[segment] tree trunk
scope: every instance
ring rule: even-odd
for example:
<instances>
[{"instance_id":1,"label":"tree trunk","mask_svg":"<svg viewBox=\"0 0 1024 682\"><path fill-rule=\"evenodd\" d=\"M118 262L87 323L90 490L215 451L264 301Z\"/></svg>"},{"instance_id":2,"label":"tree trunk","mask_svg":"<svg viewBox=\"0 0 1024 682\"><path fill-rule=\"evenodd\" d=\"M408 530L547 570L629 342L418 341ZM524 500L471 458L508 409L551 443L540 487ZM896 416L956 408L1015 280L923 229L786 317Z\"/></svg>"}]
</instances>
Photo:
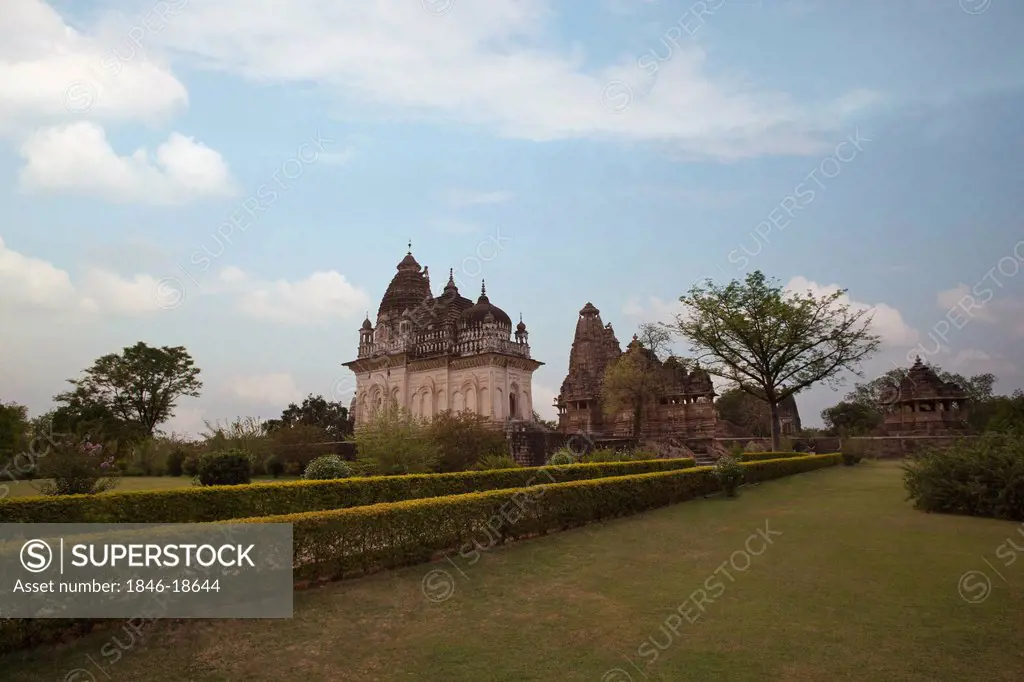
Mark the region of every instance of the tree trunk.
<instances>
[{"instance_id":1,"label":"tree trunk","mask_svg":"<svg viewBox=\"0 0 1024 682\"><path fill-rule=\"evenodd\" d=\"M772 452L779 452L781 443L781 425L779 413L779 407L777 402L769 402L770 413L772 448Z\"/></svg>"}]
</instances>

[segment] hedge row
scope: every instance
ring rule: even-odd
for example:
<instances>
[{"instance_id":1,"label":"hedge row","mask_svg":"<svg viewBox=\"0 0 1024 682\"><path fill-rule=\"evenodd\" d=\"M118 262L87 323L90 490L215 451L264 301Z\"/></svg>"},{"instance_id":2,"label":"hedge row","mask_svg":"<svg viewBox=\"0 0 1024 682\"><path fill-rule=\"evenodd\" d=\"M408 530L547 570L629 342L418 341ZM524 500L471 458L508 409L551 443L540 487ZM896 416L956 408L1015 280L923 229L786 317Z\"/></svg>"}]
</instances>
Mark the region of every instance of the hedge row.
<instances>
[{"instance_id":1,"label":"hedge row","mask_svg":"<svg viewBox=\"0 0 1024 682\"><path fill-rule=\"evenodd\" d=\"M329 580L426 561L443 552L470 552L508 540L562 530L600 520L628 515L720 491L711 466L685 470L601 478L450 496L418 499L355 508L238 520L247 523L293 523L294 573L296 582ZM837 453L743 463L746 483L754 483L835 465L842 461Z\"/></svg>"},{"instance_id":2,"label":"hedge row","mask_svg":"<svg viewBox=\"0 0 1024 682\"><path fill-rule=\"evenodd\" d=\"M105 494L15 498L0 502L0 523L172 523L205 522L355 507L381 503L499 489L518 488L543 483L556 483L594 478L679 470L696 466L692 458L577 464L554 467L532 467L473 472L364 477L318 481L297 481L226 486L195 487L176 490L117 492Z\"/></svg>"},{"instance_id":3,"label":"hedge row","mask_svg":"<svg viewBox=\"0 0 1024 682\"><path fill-rule=\"evenodd\" d=\"M418 499L353 508L236 520L232 523L293 523L293 551L296 582L327 580L429 560L439 552L480 551L498 542L565 529L595 521L632 514L719 491L711 466L681 470L597 478L531 487ZM120 620L0 619L0 655L63 636L124 622ZM758 482L839 464L841 455L819 455L743 463L747 483Z\"/></svg>"},{"instance_id":4,"label":"hedge row","mask_svg":"<svg viewBox=\"0 0 1024 682\"><path fill-rule=\"evenodd\" d=\"M790 451L788 452L744 452L740 461L746 462L753 461L761 461L786 458L799 457L807 456L810 453Z\"/></svg>"}]
</instances>

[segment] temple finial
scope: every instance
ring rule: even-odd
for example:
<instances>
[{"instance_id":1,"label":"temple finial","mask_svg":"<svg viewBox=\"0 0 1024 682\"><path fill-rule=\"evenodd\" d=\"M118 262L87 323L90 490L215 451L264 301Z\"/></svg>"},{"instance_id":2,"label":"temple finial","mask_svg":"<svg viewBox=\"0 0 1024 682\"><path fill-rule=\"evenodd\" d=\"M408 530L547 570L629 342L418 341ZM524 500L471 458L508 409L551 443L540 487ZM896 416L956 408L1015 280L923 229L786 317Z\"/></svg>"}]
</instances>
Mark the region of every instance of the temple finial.
<instances>
[{"instance_id":1,"label":"temple finial","mask_svg":"<svg viewBox=\"0 0 1024 682\"><path fill-rule=\"evenodd\" d=\"M482 278L481 283L481 296L486 296L486 293L485 282Z\"/></svg>"},{"instance_id":2,"label":"temple finial","mask_svg":"<svg viewBox=\"0 0 1024 682\"><path fill-rule=\"evenodd\" d=\"M408 242L408 254L411 255L411 238Z\"/></svg>"}]
</instances>

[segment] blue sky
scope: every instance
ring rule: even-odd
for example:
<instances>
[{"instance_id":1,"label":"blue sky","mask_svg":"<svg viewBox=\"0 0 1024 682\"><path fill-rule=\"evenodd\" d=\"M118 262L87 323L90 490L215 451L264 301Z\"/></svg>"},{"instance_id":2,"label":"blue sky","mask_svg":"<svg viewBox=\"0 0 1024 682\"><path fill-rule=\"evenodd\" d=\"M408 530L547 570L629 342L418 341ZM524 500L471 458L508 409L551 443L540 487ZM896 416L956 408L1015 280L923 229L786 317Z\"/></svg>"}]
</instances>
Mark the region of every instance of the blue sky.
<instances>
[{"instance_id":1,"label":"blue sky","mask_svg":"<svg viewBox=\"0 0 1024 682\"><path fill-rule=\"evenodd\" d=\"M547 405L564 379L577 311L591 300L625 343L640 321L670 319L677 299L697 277L729 279L756 267L799 289L847 288L852 305L871 307L886 346L865 368L871 374L901 363L919 342L932 362L961 373L997 372L1003 392L1024 385L1024 277L1017 276L1024 250L1020 113L1024 104L1024 6L1002 0L875 2L612 1L596 2L394 0L346 6L322 0L270 1L257 13L227 0L56 2L13 0L0 9L0 188L5 219L0 226L0 398L25 403L37 414L91 359L138 341L188 347L207 380L202 398L183 400L172 428L194 433L206 419L273 415L305 393L349 393L350 383L340 363L353 358L364 311L373 312L409 241L439 289L453 267L466 295L475 295L484 276L492 302L528 323L534 357L546 363L535 375L535 403ZM843 395L820 387L798 398L805 423ZM966 316L949 313L971 288L993 290L992 298ZM944 318L955 321L938 352L927 336Z\"/></svg>"}]
</instances>

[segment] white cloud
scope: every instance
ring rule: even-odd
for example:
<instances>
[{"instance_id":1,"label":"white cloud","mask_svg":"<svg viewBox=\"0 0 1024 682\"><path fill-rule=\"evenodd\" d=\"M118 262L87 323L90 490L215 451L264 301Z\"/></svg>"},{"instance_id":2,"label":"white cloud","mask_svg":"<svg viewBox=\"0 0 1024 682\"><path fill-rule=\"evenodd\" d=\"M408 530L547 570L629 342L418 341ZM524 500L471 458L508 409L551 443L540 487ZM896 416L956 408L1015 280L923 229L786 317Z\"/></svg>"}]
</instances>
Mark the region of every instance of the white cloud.
<instances>
[{"instance_id":1,"label":"white cloud","mask_svg":"<svg viewBox=\"0 0 1024 682\"><path fill-rule=\"evenodd\" d=\"M961 326L965 324L964 320L978 320L986 323L1006 326L1010 334L1018 338L1024 338L1024 301L989 291L991 298L986 302L983 297L975 296L968 285L961 283L955 287L939 292L937 296L938 307L947 313L948 318Z\"/></svg>"},{"instance_id":2,"label":"white cloud","mask_svg":"<svg viewBox=\"0 0 1024 682\"><path fill-rule=\"evenodd\" d=\"M991 354L979 349L969 348L958 351L949 363L952 370L958 373L967 375L990 372L998 377L1013 376L1018 375L1018 368L1014 363L1000 356Z\"/></svg>"},{"instance_id":3,"label":"white cloud","mask_svg":"<svg viewBox=\"0 0 1024 682\"><path fill-rule=\"evenodd\" d=\"M228 385L229 392L236 397L253 403L284 406L292 402L300 401L303 396L290 373L270 373L269 374L253 375L237 377L230 381Z\"/></svg>"},{"instance_id":4,"label":"white cloud","mask_svg":"<svg viewBox=\"0 0 1024 682\"><path fill-rule=\"evenodd\" d=\"M26 256L7 247L0 236L0 301L15 307L38 308L49 310L88 309L94 307L94 303L83 298L73 284L69 273L42 259Z\"/></svg>"},{"instance_id":5,"label":"white cloud","mask_svg":"<svg viewBox=\"0 0 1024 682\"><path fill-rule=\"evenodd\" d=\"M146 55L138 48L141 23L103 37L84 34L68 25L54 9L40 0L4 0L0 28L0 132L19 134L43 122L83 116L108 120L158 120L186 107L188 101L186 89L167 68L152 59L153 34L161 25L151 19L147 26ZM180 11L184 0L170 0L167 8ZM173 11L165 14L165 23L174 20Z\"/></svg>"},{"instance_id":6,"label":"white cloud","mask_svg":"<svg viewBox=\"0 0 1024 682\"><path fill-rule=\"evenodd\" d=\"M84 121L40 130L30 135L20 149L25 162L19 178L22 189L29 191L69 191L97 195L116 202L178 203L202 197L230 195L235 189L227 167L219 153L178 133L174 133L151 155L141 147L129 156L118 156L110 145L102 128L96 124Z\"/></svg>"},{"instance_id":7,"label":"white cloud","mask_svg":"<svg viewBox=\"0 0 1024 682\"><path fill-rule=\"evenodd\" d=\"M811 154L823 151L828 132L847 128L851 118L876 101L871 93L850 93L831 101L798 104L786 93L758 90L743 82L712 81L706 74L704 51L684 42L658 70L653 87L637 64L638 54L625 54L601 68L590 68L580 47L556 48L549 43L556 6L551 0L498 0L460 4L442 17L431 16L406 0L382 0L370 3L327 3L322 0L264 0L256 13L232 0L211 0L191 5L153 39L194 59L198 66L233 72L258 82L317 83L338 97L337 111L349 119L424 118L487 126L505 136L538 141L579 138L611 138L667 144L681 151L731 159L766 154ZM607 110L621 100L609 99L606 86L615 79L631 85L633 102L622 112Z\"/></svg>"},{"instance_id":8,"label":"white cloud","mask_svg":"<svg viewBox=\"0 0 1024 682\"><path fill-rule=\"evenodd\" d=\"M142 274L135 274L129 279L108 270L87 266L81 281L81 289L86 292L91 300L95 301L99 309L105 312L136 314L159 311L165 308L158 304L157 292L158 280L153 276Z\"/></svg>"},{"instance_id":9,"label":"white cloud","mask_svg":"<svg viewBox=\"0 0 1024 682\"><path fill-rule=\"evenodd\" d=\"M641 322L656 322L671 323L675 320L677 315L684 311L684 307L680 301L666 301L658 297L652 296L647 298L646 304L641 302L640 297L631 297L623 307L623 314L635 318L641 318Z\"/></svg>"},{"instance_id":10,"label":"white cloud","mask_svg":"<svg viewBox=\"0 0 1024 682\"><path fill-rule=\"evenodd\" d=\"M898 310L884 303L871 304L855 301L845 294L836 301L841 305L846 305L855 311L867 310L872 317L872 330L881 337L883 342L895 346L906 347L918 343L920 336L917 330L907 324ZM842 288L837 284L821 285L801 276L796 276L784 287L789 291L803 294L809 291L819 297L833 294Z\"/></svg>"},{"instance_id":11,"label":"white cloud","mask_svg":"<svg viewBox=\"0 0 1024 682\"><path fill-rule=\"evenodd\" d=\"M335 271L316 272L304 279L293 282L282 280L267 282L251 280L238 268L230 268L221 272L220 279L237 292L238 311L248 316L278 322L305 325L320 324L340 318L348 318L362 314L369 304L370 300L366 292L354 286L341 274Z\"/></svg>"}]
</instances>

